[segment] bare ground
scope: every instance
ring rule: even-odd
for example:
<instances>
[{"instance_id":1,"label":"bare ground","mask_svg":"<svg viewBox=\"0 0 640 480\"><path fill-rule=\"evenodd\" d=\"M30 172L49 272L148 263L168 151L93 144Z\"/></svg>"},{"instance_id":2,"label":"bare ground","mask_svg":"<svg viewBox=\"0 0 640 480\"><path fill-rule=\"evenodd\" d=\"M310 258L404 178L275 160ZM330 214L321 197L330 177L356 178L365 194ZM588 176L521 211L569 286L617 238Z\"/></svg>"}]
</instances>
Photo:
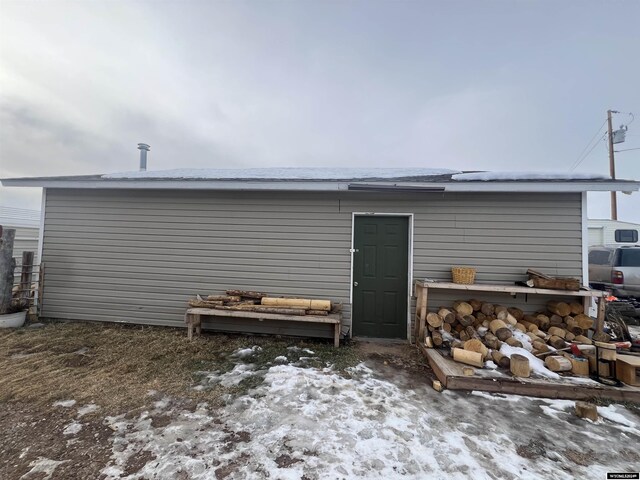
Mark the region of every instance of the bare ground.
<instances>
[{"instance_id":1,"label":"bare ground","mask_svg":"<svg viewBox=\"0 0 640 480\"><path fill-rule=\"evenodd\" d=\"M155 473L179 451L187 466L191 459L205 469L205 478L247 478L248 466L253 465L249 478L282 478L272 472L283 472L283 478L320 479L327 465L316 448L295 448L296 441L285 434L268 451L271 473L264 466L264 453L251 450L260 440L257 432L233 418L220 419L221 412L250 391L259 393L251 400L259 403L268 390L259 390L265 375L253 374L234 383L207 382L207 371L223 376L244 363L230 354L250 347L253 372L266 372L278 356L286 356L290 364L321 369L330 364L347 379L351 368L364 360L374 373L357 380L364 404L372 407L373 418L396 419L389 409L395 401L395 412L402 412L405 397L391 398L395 388L408 392L407 399L421 399L410 407L417 422L409 431L381 425L381 440L391 434L399 443L412 442L421 430L425 441L436 445L426 462L455 478L466 475L465 448L483 470L483 478L519 478L496 464L493 451L487 446L498 440L503 451L524 462L520 474L546 464L544 478L587 478L592 464L624 466L640 464L640 454L630 447L630 440L639 438L630 428L610 423L588 424L570 414L568 407L544 401L476 396L454 393L438 394L429 387L435 377L416 350L409 345L360 342L334 349L329 343L267 337L207 335L188 343L183 330L176 329L76 323L53 323L41 329L0 331L0 479L82 479L105 478L104 467L114 464L114 454L127 450L115 477L190 479L196 470L178 466L169 474ZM418 478L412 468L420 468L426 458L411 459L411 449L401 445L391 476ZM373 427L341 440L369 443L378 434ZM366 479L382 465L374 458L360 470ZM314 391L338 401L337 391L323 387ZM449 440L441 440L453 434L462 442L451 454ZM300 392L314 392L309 383L319 379L310 374ZM270 405L283 409L273 415L287 415L288 409L278 400ZM639 413L633 406L627 406L626 422ZM156 449L147 448L147 434L156 438ZM349 392L341 397L345 407L354 401ZM493 422L488 429L474 423L483 419ZM502 429L490 416L496 415L506 422ZM207 421L190 421L188 428L181 430L189 416ZM595 438L611 438L606 448Z\"/></svg>"}]
</instances>

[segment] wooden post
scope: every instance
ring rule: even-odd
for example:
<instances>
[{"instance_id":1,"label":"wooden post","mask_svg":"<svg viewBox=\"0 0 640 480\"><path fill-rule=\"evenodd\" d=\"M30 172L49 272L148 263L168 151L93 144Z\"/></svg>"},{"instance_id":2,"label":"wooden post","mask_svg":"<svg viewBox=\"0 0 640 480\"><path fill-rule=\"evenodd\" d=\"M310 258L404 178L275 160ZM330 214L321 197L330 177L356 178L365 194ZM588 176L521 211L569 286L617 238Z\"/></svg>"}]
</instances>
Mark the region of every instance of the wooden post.
<instances>
[{"instance_id":1,"label":"wooden post","mask_svg":"<svg viewBox=\"0 0 640 480\"><path fill-rule=\"evenodd\" d=\"M32 274L33 272L34 252L24 251L22 255L21 275L19 297L28 301L30 300L31 292Z\"/></svg>"},{"instance_id":2,"label":"wooden post","mask_svg":"<svg viewBox=\"0 0 640 480\"><path fill-rule=\"evenodd\" d=\"M14 278L14 272L16 263L13 257L13 249L15 237L15 229L2 229L2 233L0 239L0 314L4 314L8 312L12 299L12 290Z\"/></svg>"},{"instance_id":3,"label":"wooden post","mask_svg":"<svg viewBox=\"0 0 640 480\"><path fill-rule=\"evenodd\" d=\"M598 310L597 311L597 316L596 327L595 329L596 333L601 334L604 332L604 321L605 317L606 301L604 297L600 296L597 301Z\"/></svg>"},{"instance_id":4,"label":"wooden post","mask_svg":"<svg viewBox=\"0 0 640 480\"><path fill-rule=\"evenodd\" d=\"M334 347L339 347L340 343L341 324L337 322L334 326Z\"/></svg>"}]
</instances>

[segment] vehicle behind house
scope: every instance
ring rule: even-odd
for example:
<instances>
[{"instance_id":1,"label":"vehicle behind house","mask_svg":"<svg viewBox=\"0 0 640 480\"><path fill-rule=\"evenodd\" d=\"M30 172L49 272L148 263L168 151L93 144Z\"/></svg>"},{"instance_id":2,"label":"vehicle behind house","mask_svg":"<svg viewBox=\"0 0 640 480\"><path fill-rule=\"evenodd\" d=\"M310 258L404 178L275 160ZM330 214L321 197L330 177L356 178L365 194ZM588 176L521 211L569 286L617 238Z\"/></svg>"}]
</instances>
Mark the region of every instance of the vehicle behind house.
<instances>
[{"instance_id":1,"label":"vehicle behind house","mask_svg":"<svg viewBox=\"0 0 640 480\"><path fill-rule=\"evenodd\" d=\"M611 290L615 296L640 296L640 246L597 246L589 249L589 280L592 287L605 290Z\"/></svg>"},{"instance_id":2,"label":"vehicle behind house","mask_svg":"<svg viewBox=\"0 0 640 480\"><path fill-rule=\"evenodd\" d=\"M588 219L588 232L589 246L614 245L640 245L640 224L621 221L617 220L601 219Z\"/></svg>"}]
</instances>

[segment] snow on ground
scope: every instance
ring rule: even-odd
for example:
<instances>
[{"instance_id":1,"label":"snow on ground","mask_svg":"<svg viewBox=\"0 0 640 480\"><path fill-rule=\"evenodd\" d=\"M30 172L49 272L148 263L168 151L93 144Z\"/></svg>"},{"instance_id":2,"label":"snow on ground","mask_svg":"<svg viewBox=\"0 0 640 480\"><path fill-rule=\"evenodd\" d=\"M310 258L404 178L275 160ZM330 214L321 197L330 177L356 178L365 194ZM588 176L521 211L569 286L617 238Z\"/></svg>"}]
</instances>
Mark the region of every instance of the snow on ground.
<instances>
[{"instance_id":1,"label":"snow on ground","mask_svg":"<svg viewBox=\"0 0 640 480\"><path fill-rule=\"evenodd\" d=\"M98 405L91 403L93 404L88 404L78 409L77 412L78 417L81 417L88 414L92 413L96 411L100 408Z\"/></svg>"},{"instance_id":2,"label":"snow on ground","mask_svg":"<svg viewBox=\"0 0 640 480\"><path fill-rule=\"evenodd\" d=\"M74 435L80 432L82 428L82 424L76 421L73 421L73 422L66 426L64 430L63 431L63 435Z\"/></svg>"},{"instance_id":3,"label":"snow on ground","mask_svg":"<svg viewBox=\"0 0 640 480\"><path fill-rule=\"evenodd\" d=\"M209 179L213 180L220 179L226 180L239 179L308 180L330 180L353 179L382 178L399 178L406 177L442 175L460 173L459 171L447 169L418 168L299 168L263 168L241 169L179 169L152 171L137 171L107 174L101 177L107 179L134 179L138 178L159 179L173 178L178 179Z\"/></svg>"},{"instance_id":4,"label":"snow on ground","mask_svg":"<svg viewBox=\"0 0 640 480\"><path fill-rule=\"evenodd\" d=\"M125 478L224 478L323 479L327 478L406 479L440 478L511 479L556 478L560 479L603 478L606 471L632 471L636 458L622 460L611 453L639 443L640 435L630 427L638 423L629 411L618 405L604 408L604 419L597 423L583 421L573 415L574 402L482 393L436 392L425 383L408 382L406 372L396 370L390 375L372 366L361 364L342 375L328 368L321 370L288 364L272 366L265 371L262 383L248 393L229 400L223 408L215 410L202 403L193 411L183 410L170 402L156 402L151 409L134 418L108 417L104 421L114 431L112 460L102 472L109 479L121 478L128 461L143 450L155 456L140 471ZM594 465L587 467L569 461L567 450L589 451ZM545 446L530 457L516 453L516 449L528 448L532 441ZM154 415L171 416L172 422L155 428L152 421ZM230 378L251 370L233 368ZM593 442L600 437L609 438L609 442Z\"/></svg>"},{"instance_id":5,"label":"snow on ground","mask_svg":"<svg viewBox=\"0 0 640 480\"><path fill-rule=\"evenodd\" d=\"M493 172L478 172L453 174L452 179L458 181L487 181L510 180L573 180L610 179L610 176L594 173L558 172L538 172L516 171L497 171Z\"/></svg>"},{"instance_id":6,"label":"snow on ground","mask_svg":"<svg viewBox=\"0 0 640 480\"><path fill-rule=\"evenodd\" d=\"M60 407L68 408L72 407L76 404L76 400L65 400L63 401L57 401L53 403L53 406Z\"/></svg>"},{"instance_id":7,"label":"snow on ground","mask_svg":"<svg viewBox=\"0 0 640 480\"><path fill-rule=\"evenodd\" d=\"M43 457L39 457L38 459L31 462L29 466L32 467L29 471L20 478L26 480L30 478L36 478L40 480L49 480L52 476L56 468L61 464L66 462L68 460L59 461L48 459Z\"/></svg>"}]
</instances>

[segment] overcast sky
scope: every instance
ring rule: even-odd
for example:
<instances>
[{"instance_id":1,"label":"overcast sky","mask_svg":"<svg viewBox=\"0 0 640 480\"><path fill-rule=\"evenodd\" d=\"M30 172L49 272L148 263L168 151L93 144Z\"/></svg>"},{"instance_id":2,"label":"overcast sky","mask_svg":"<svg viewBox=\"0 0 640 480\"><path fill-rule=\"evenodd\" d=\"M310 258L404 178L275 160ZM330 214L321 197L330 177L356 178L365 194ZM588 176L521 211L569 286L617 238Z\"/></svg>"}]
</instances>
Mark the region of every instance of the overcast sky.
<instances>
[{"instance_id":1,"label":"overcast sky","mask_svg":"<svg viewBox=\"0 0 640 480\"><path fill-rule=\"evenodd\" d=\"M357 166L383 167L404 166L442 167L469 170L569 170L603 122L608 108L640 114L640 2L547 1L387 2L372 1L276 2L117 1L37 2L0 0L0 177L102 173L137 169L137 142L150 143L149 169L188 167ZM0 204L39 208L38 190L0 189ZM609 173L605 141L600 141L575 171ZM617 154L617 177L640 179L640 149ZM640 222L640 193L630 196L619 194L620 219ZM606 218L609 214L608 194L590 195L590 218ZM640 148L640 118L630 125L626 142L617 148ZM616 115L615 125L629 122L629 115Z\"/></svg>"}]
</instances>

